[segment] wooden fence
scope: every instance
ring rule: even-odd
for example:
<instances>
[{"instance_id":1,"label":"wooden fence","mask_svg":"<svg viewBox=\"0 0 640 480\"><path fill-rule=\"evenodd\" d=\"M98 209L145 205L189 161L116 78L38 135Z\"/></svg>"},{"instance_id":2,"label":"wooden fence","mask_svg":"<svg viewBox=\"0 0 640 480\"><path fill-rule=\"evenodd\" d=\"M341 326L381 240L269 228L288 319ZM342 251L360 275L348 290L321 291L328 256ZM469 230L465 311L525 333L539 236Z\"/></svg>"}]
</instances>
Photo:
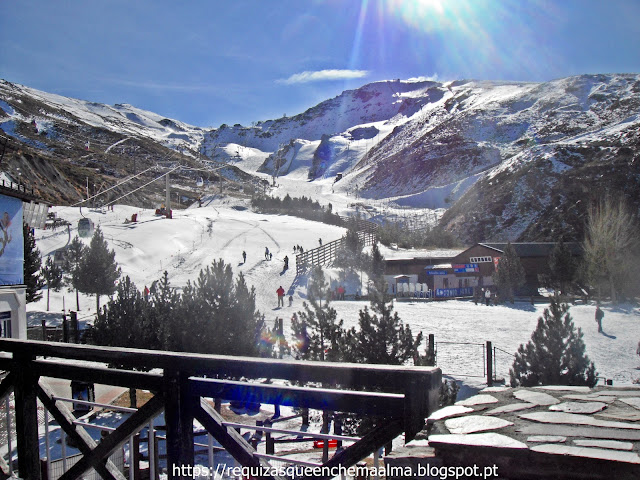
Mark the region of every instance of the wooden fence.
<instances>
[{"instance_id":1,"label":"wooden fence","mask_svg":"<svg viewBox=\"0 0 640 480\"><path fill-rule=\"evenodd\" d=\"M345 242L345 237L341 238L304 252L304 253L296 255L296 272L297 276L303 275L308 269L314 266L324 266L331 265L335 259L337 252L341 249ZM354 224L363 246L369 246L376 242L377 236L378 225L372 222L351 217L340 217L347 225Z\"/></svg>"},{"instance_id":2,"label":"wooden fence","mask_svg":"<svg viewBox=\"0 0 640 480\"><path fill-rule=\"evenodd\" d=\"M14 390L19 477L28 480L41 480L40 465L37 400L41 402L83 454L82 458L59 478L63 480L74 480L93 467L102 478L124 480L124 475L106 458L164 410L166 428L168 478L188 478L194 464L194 420L198 421L242 466L260 469L265 473L258 478L280 479L267 462L234 428L227 426L208 398L255 402L328 411L348 412L381 418L377 426L354 443L323 463L323 473L341 466L348 468L385 445L403 432L408 442L423 428L426 417L437 408L441 378L441 370L433 367L411 367L313 362L210 355L52 343L0 338L0 367L9 373L0 383L0 400ZM68 406L56 399L47 384L39 381L40 376L149 390L154 396L97 444L76 421ZM230 378L283 380L289 385L326 385L330 388L267 384L254 381L237 381ZM109 364L148 372L105 368ZM0 457L0 466L6 475L8 468ZM331 478L324 474L312 478Z\"/></svg>"}]
</instances>

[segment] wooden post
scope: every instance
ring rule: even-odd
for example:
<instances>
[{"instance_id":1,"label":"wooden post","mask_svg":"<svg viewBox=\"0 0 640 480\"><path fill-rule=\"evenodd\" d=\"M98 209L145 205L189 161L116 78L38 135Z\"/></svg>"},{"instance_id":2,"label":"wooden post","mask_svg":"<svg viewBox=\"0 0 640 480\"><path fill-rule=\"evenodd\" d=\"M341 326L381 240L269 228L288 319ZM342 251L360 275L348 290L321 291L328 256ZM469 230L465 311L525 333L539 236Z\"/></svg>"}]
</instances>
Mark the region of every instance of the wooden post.
<instances>
[{"instance_id":1,"label":"wooden post","mask_svg":"<svg viewBox=\"0 0 640 480\"><path fill-rule=\"evenodd\" d=\"M74 311L70 311L70 321L73 343L79 344L79 328L77 316L77 312Z\"/></svg>"},{"instance_id":2,"label":"wooden post","mask_svg":"<svg viewBox=\"0 0 640 480\"><path fill-rule=\"evenodd\" d=\"M428 346L429 350L428 355L432 360L430 363L430 366L435 366L436 364L435 351L435 341L434 334L429 334L428 337Z\"/></svg>"},{"instance_id":3,"label":"wooden post","mask_svg":"<svg viewBox=\"0 0 640 480\"><path fill-rule=\"evenodd\" d=\"M13 355L17 360L12 370L16 375L16 381L14 386L15 400L18 463L19 477L26 480L41 480L41 472L39 446L37 404L37 377L33 374L30 358L15 354Z\"/></svg>"},{"instance_id":4,"label":"wooden post","mask_svg":"<svg viewBox=\"0 0 640 480\"><path fill-rule=\"evenodd\" d=\"M491 341L486 341L486 361L487 383L488 387L493 385L493 350Z\"/></svg>"},{"instance_id":5,"label":"wooden post","mask_svg":"<svg viewBox=\"0 0 640 480\"><path fill-rule=\"evenodd\" d=\"M342 418L339 414L334 417L334 433L337 437L342 435ZM337 443L337 448L341 448L342 446L342 440L338 440Z\"/></svg>"},{"instance_id":6,"label":"wooden post","mask_svg":"<svg viewBox=\"0 0 640 480\"><path fill-rule=\"evenodd\" d=\"M46 320L44 319L42 319L41 323L42 335L42 339L43 341L47 341L49 339L47 339Z\"/></svg>"},{"instance_id":7,"label":"wooden post","mask_svg":"<svg viewBox=\"0 0 640 480\"><path fill-rule=\"evenodd\" d=\"M164 374L165 416L167 431L166 447L167 451L167 467L169 479L192 479L191 471L194 464L193 409L191 403L192 399L188 391L188 375L178 371L165 370Z\"/></svg>"},{"instance_id":8,"label":"wooden post","mask_svg":"<svg viewBox=\"0 0 640 480\"><path fill-rule=\"evenodd\" d=\"M329 412L323 410L322 419L322 424L321 433L329 433ZM322 462L323 464L327 462L329 458L329 439L323 439L323 445Z\"/></svg>"},{"instance_id":9,"label":"wooden post","mask_svg":"<svg viewBox=\"0 0 640 480\"><path fill-rule=\"evenodd\" d=\"M266 454L273 455L275 452L275 444L272 437L270 432L265 432L265 443L266 441L265 450ZM272 427L272 423L268 421L264 421L264 426L269 428Z\"/></svg>"},{"instance_id":10,"label":"wooden post","mask_svg":"<svg viewBox=\"0 0 640 480\"><path fill-rule=\"evenodd\" d=\"M69 326L66 318L66 314L63 313L62 317L63 337L63 342L68 344L69 340Z\"/></svg>"},{"instance_id":11,"label":"wooden post","mask_svg":"<svg viewBox=\"0 0 640 480\"><path fill-rule=\"evenodd\" d=\"M139 433L134 436L133 452L130 453L130 468L133 468L134 474L134 480L141 480L140 459L140 435Z\"/></svg>"}]
</instances>

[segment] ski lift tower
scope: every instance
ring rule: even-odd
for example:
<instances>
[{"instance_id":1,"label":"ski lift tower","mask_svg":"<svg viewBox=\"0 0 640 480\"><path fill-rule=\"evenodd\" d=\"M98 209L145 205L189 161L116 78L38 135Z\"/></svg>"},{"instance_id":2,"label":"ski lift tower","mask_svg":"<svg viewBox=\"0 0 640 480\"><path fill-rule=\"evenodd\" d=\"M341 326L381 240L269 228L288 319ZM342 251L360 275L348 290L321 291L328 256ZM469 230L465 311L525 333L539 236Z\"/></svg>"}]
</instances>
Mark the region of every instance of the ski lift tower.
<instances>
[{"instance_id":1,"label":"ski lift tower","mask_svg":"<svg viewBox=\"0 0 640 480\"><path fill-rule=\"evenodd\" d=\"M167 172L166 177L166 197L165 202L166 214L166 218L172 218L171 209L170 183L170 174L171 173Z\"/></svg>"}]
</instances>

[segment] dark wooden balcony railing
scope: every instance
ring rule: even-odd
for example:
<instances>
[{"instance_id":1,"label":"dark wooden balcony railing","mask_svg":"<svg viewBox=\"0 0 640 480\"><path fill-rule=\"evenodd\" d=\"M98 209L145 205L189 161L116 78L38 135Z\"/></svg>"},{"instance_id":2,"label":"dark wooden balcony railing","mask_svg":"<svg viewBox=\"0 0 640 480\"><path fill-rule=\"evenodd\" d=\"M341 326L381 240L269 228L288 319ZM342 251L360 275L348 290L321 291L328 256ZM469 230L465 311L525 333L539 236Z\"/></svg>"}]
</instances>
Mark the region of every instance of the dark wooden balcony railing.
<instances>
[{"instance_id":1,"label":"dark wooden balcony railing","mask_svg":"<svg viewBox=\"0 0 640 480\"><path fill-rule=\"evenodd\" d=\"M193 423L195 418L243 466L257 468L265 466L263 478L278 478L268 464L236 430L224 424L223 419L206 398L247 401L384 417L375 428L350 446L338 452L322 466L352 466L402 433L409 441L423 428L425 419L437 406L442 371L438 368L326 363L195 354L2 339L0 343L0 368L9 373L0 384L0 400L13 390L15 394L18 465L20 478L40 480L40 464L37 411L37 399L48 410L84 456L62 476L62 480L76 479L92 467L105 479L125 479L107 459L112 452L164 410L166 425L168 478L178 478L170 466L194 466L194 438ZM39 381L39 377L50 377L149 390L155 395L98 444L86 432L83 427L74 423L75 419L65 404L57 400L46 384ZM283 379L289 383L322 385L326 388L296 387L231 379ZM106 368L106 364L142 370L146 372Z\"/></svg>"}]
</instances>

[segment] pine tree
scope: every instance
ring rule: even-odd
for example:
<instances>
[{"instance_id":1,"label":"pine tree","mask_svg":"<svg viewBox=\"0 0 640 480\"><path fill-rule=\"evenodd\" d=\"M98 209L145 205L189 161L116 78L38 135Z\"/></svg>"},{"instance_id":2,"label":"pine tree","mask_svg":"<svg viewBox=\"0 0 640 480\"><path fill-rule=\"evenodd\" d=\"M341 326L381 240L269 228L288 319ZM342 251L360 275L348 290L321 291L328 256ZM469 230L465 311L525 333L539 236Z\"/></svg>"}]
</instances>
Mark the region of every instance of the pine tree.
<instances>
[{"instance_id":1,"label":"pine tree","mask_svg":"<svg viewBox=\"0 0 640 480\"><path fill-rule=\"evenodd\" d=\"M362 253L363 245L358 235L355 222L351 222L344 238L345 241L336 253L334 264L339 266L342 270L342 274L345 281L352 275L356 274L357 270L362 269L363 265L363 257Z\"/></svg>"},{"instance_id":2,"label":"pine tree","mask_svg":"<svg viewBox=\"0 0 640 480\"><path fill-rule=\"evenodd\" d=\"M39 249L37 248L33 230L23 223L24 260L24 283L26 287L26 303L36 302L42 298L42 294L40 291L44 286L44 281L40 273L41 265L41 257Z\"/></svg>"},{"instance_id":3,"label":"pine tree","mask_svg":"<svg viewBox=\"0 0 640 480\"><path fill-rule=\"evenodd\" d=\"M50 301L50 290L58 291L62 287L63 274L62 269L57 265L56 265L52 256L48 256L45 265L42 269L42 275L47 287L47 311L49 311Z\"/></svg>"},{"instance_id":4,"label":"pine tree","mask_svg":"<svg viewBox=\"0 0 640 480\"><path fill-rule=\"evenodd\" d=\"M96 310L99 311L99 299L101 295L110 295L114 293L116 286L116 282L122 272L115 261L115 251L108 249L108 245L102 234L101 229L97 227L91 240L90 244L81 259L78 270L78 289L85 294L96 294Z\"/></svg>"},{"instance_id":5,"label":"pine tree","mask_svg":"<svg viewBox=\"0 0 640 480\"><path fill-rule=\"evenodd\" d=\"M359 331L352 329L349 333L349 341L352 351L350 360L359 362L379 364L401 365L418 355L418 349L423 337L421 332L414 338L409 326L403 324L397 312L393 312L392 298L386 293L386 283L383 277L377 280L370 292L370 310L367 306L359 312Z\"/></svg>"},{"instance_id":6,"label":"pine tree","mask_svg":"<svg viewBox=\"0 0 640 480\"><path fill-rule=\"evenodd\" d=\"M161 279L153 282L150 289L150 296L149 301L152 314L156 319L160 332L160 342L163 349L172 350L176 350L172 336L171 325L179 319L180 303L180 296L175 289L171 287L167 271L165 271Z\"/></svg>"},{"instance_id":7,"label":"pine tree","mask_svg":"<svg viewBox=\"0 0 640 480\"><path fill-rule=\"evenodd\" d=\"M370 265L369 276L373 279L377 279L384 276L385 268L385 261L383 256L380 251L379 247L378 242L375 242L373 246L371 255L370 260Z\"/></svg>"},{"instance_id":8,"label":"pine tree","mask_svg":"<svg viewBox=\"0 0 640 480\"><path fill-rule=\"evenodd\" d=\"M337 312L330 304L329 287L325 279L323 269L318 266L312 272L308 285L308 302L303 303L304 312L298 312L298 319L292 322L292 328L294 336L297 340L305 339L305 346L303 350L294 345L294 352L300 358L308 360L333 361L343 361L346 350L346 333L343 327L343 320L337 321ZM321 300L326 297L324 304Z\"/></svg>"},{"instance_id":9,"label":"pine tree","mask_svg":"<svg viewBox=\"0 0 640 480\"><path fill-rule=\"evenodd\" d=\"M188 282L183 290L179 316L167 327L171 333L174 349L181 351L234 355L254 356L259 352L255 334L260 313L255 310L255 292L253 288L249 289L242 274L234 281L232 267L220 259L201 271L196 282Z\"/></svg>"},{"instance_id":10,"label":"pine tree","mask_svg":"<svg viewBox=\"0 0 640 480\"><path fill-rule=\"evenodd\" d=\"M525 280L524 270L515 249L511 243L508 243L504 250L503 254L497 266L497 270L493 275L493 281L498 290L498 297L503 301L509 300L512 303L514 303L514 291L523 285Z\"/></svg>"},{"instance_id":11,"label":"pine tree","mask_svg":"<svg viewBox=\"0 0 640 480\"><path fill-rule=\"evenodd\" d=\"M585 353L585 346L581 329L576 330L569 312L569 305L560 303L559 298L552 298L550 306L544 310L543 317L539 317L537 327L526 346L521 344L510 372L511 386L560 385L585 385L593 388L597 381L595 367Z\"/></svg>"},{"instance_id":12,"label":"pine tree","mask_svg":"<svg viewBox=\"0 0 640 480\"><path fill-rule=\"evenodd\" d=\"M65 251L65 257L64 269L68 276L67 280L71 286L75 289L76 305L76 309L80 311L78 289L79 281L80 263L87 248L77 235L71 242Z\"/></svg>"},{"instance_id":13,"label":"pine tree","mask_svg":"<svg viewBox=\"0 0 640 480\"><path fill-rule=\"evenodd\" d=\"M127 275L126 277L118 282L115 288L115 298L107 303L102 310L98 312L92 331L91 338L99 345L133 348L140 348L157 350L162 349L162 344L159 325L157 319L150 310L149 305ZM130 404L134 409L137 405L136 390L133 386L130 390ZM131 367L114 364L113 367L127 369Z\"/></svg>"},{"instance_id":14,"label":"pine tree","mask_svg":"<svg viewBox=\"0 0 640 480\"><path fill-rule=\"evenodd\" d=\"M577 268L577 264L573 257L570 249L561 239L555 246L551 253L549 260L550 278L551 285L554 289L558 289L565 294L568 286L573 279Z\"/></svg>"}]
</instances>

